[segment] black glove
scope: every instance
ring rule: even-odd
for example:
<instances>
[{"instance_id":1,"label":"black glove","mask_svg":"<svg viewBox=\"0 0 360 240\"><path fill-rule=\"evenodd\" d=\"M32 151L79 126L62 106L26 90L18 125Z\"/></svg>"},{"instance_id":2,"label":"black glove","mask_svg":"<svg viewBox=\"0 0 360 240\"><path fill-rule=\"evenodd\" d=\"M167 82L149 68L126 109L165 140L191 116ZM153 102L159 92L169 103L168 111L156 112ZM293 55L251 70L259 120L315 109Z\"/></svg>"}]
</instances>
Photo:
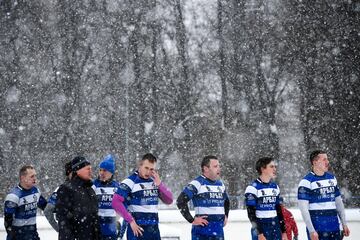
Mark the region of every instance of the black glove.
<instances>
[{"instance_id":1,"label":"black glove","mask_svg":"<svg viewBox=\"0 0 360 240\"><path fill-rule=\"evenodd\" d=\"M294 240L298 240L298 236L294 236L293 239Z\"/></svg>"}]
</instances>

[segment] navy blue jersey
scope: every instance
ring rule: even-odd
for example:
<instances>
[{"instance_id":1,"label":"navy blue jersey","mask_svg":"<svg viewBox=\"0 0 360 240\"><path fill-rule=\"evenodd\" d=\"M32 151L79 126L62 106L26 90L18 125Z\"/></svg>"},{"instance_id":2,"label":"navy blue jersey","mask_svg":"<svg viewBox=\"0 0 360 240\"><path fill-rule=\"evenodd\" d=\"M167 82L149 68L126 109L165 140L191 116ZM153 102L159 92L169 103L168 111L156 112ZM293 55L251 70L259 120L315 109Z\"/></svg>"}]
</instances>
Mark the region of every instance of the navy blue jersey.
<instances>
[{"instance_id":1,"label":"navy blue jersey","mask_svg":"<svg viewBox=\"0 0 360 240\"><path fill-rule=\"evenodd\" d=\"M281 229L285 230L285 226L282 221L283 215L279 216L279 212L280 208L279 201L280 190L278 186L275 182L271 181L267 183L263 182L258 178L250 185L246 188L245 193L245 201L249 212L249 209L255 209L254 215L255 219L249 216L251 222L256 219L256 231L253 232L253 234L257 235L259 230L268 240L276 240L281 239L282 234Z\"/></svg>"},{"instance_id":2,"label":"navy blue jersey","mask_svg":"<svg viewBox=\"0 0 360 240\"><path fill-rule=\"evenodd\" d=\"M112 203L113 195L117 190L119 186L119 183L115 181L102 182L97 178L93 183L93 188L97 196L98 201L98 205L99 211L98 209L99 220L101 228L101 232L103 236L117 236L116 213L112 207Z\"/></svg>"},{"instance_id":3,"label":"navy blue jersey","mask_svg":"<svg viewBox=\"0 0 360 240\"><path fill-rule=\"evenodd\" d=\"M316 231L321 232L332 232L339 231L339 224L338 215L336 210L335 199L336 197L340 196L340 193L335 176L330 173L326 172L323 176L317 176L315 173L311 172L300 181L298 189L298 200L305 200L309 202L309 211L312 223Z\"/></svg>"},{"instance_id":4,"label":"navy blue jersey","mask_svg":"<svg viewBox=\"0 0 360 240\"><path fill-rule=\"evenodd\" d=\"M57 192L59 188L58 186L50 196L48 200L48 204L51 204L55 206L56 205L57 197Z\"/></svg>"},{"instance_id":5,"label":"navy blue jersey","mask_svg":"<svg viewBox=\"0 0 360 240\"><path fill-rule=\"evenodd\" d=\"M21 229L33 229L36 233L36 215L38 207L42 209L46 207L47 202L45 198L41 194L39 190L35 186L28 190L24 189L19 186L13 188L6 197L5 202L4 213L7 215L13 215L12 227L14 227L17 231L21 232Z\"/></svg>"},{"instance_id":6,"label":"navy blue jersey","mask_svg":"<svg viewBox=\"0 0 360 240\"><path fill-rule=\"evenodd\" d=\"M125 200L124 204L128 207L128 210L139 225L147 225L158 224L158 214L159 192L158 188L154 182L152 178L144 179L139 176L138 172L134 172L134 173L124 180L121 183L116 193L123 197Z\"/></svg>"},{"instance_id":7,"label":"navy blue jersey","mask_svg":"<svg viewBox=\"0 0 360 240\"><path fill-rule=\"evenodd\" d=\"M193 235L214 236L224 236L223 229L225 217L225 211L224 204L228 197L225 186L221 180L213 181L203 176L199 176L188 184L183 191L193 203L194 208L196 217L201 216L207 216L206 220L210 223L205 226L193 226L192 231Z\"/></svg>"},{"instance_id":8,"label":"navy blue jersey","mask_svg":"<svg viewBox=\"0 0 360 240\"><path fill-rule=\"evenodd\" d=\"M262 182L260 179L257 179L245 189L246 206L251 206L256 207L256 217L266 222L267 220L271 221L270 219L277 217L276 205L279 205L279 200L280 190L277 184L271 181L267 183Z\"/></svg>"}]
</instances>

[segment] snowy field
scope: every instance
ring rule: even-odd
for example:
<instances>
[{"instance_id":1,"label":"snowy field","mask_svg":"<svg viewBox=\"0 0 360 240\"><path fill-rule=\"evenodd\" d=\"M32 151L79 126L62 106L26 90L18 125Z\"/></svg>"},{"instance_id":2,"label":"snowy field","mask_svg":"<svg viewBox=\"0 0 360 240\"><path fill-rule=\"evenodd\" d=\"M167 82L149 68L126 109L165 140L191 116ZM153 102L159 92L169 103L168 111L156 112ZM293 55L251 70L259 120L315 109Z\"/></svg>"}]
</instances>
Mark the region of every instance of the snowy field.
<instances>
[{"instance_id":1,"label":"snowy field","mask_svg":"<svg viewBox=\"0 0 360 240\"><path fill-rule=\"evenodd\" d=\"M191 230L191 225L185 221L178 210L160 210L159 215L161 221L160 230L163 236L180 236L180 240L191 240L190 232ZM247 218L247 214L245 210L232 210L230 213L228 225L224 228L225 234L225 238L228 240L250 240L250 224ZM344 239L347 240L360 240L360 209L347 209L346 212L348 223L351 233L350 237ZM57 233L53 230L51 228L46 219L41 215L38 219L38 225L40 236L42 240L57 240ZM299 240L306 240L305 226L301 219L301 215L298 209L289 209L294 215L297 222L299 230ZM1 217L0 222L0 239L6 239L6 234L4 228L3 220Z\"/></svg>"}]
</instances>

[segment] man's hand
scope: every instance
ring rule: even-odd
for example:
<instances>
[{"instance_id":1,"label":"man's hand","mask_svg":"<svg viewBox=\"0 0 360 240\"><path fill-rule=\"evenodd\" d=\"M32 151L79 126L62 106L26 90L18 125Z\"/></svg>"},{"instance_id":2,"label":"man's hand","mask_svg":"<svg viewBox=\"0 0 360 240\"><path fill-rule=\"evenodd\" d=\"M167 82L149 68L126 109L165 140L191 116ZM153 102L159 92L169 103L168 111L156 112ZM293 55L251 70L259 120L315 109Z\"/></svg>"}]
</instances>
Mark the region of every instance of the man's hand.
<instances>
[{"instance_id":1,"label":"man's hand","mask_svg":"<svg viewBox=\"0 0 360 240\"><path fill-rule=\"evenodd\" d=\"M224 228L226 226L228 219L226 215L225 214L224 224Z\"/></svg>"},{"instance_id":2,"label":"man's hand","mask_svg":"<svg viewBox=\"0 0 360 240\"><path fill-rule=\"evenodd\" d=\"M266 240L265 236L263 235L265 234L259 234L258 236L258 240Z\"/></svg>"},{"instance_id":3,"label":"man's hand","mask_svg":"<svg viewBox=\"0 0 360 240\"><path fill-rule=\"evenodd\" d=\"M142 236L143 234L143 230L144 232L143 228L142 228L138 225L136 223L134 219L130 224L130 226L134 234L134 236L139 237L137 236Z\"/></svg>"},{"instance_id":4,"label":"man's hand","mask_svg":"<svg viewBox=\"0 0 360 240\"><path fill-rule=\"evenodd\" d=\"M343 230L344 236L348 237L350 235L350 231L348 227L346 226L348 225L343 225Z\"/></svg>"},{"instance_id":5,"label":"man's hand","mask_svg":"<svg viewBox=\"0 0 360 240\"><path fill-rule=\"evenodd\" d=\"M298 240L298 236L297 235L293 237L293 240Z\"/></svg>"},{"instance_id":6,"label":"man's hand","mask_svg":"<svg viewBox=\"0 0 360 240\"><path fill-rule=\"evenodd\" d=\"M313 232L311 232L310 235L311 240L319 240L319 237L317 232L315 231Z\"/></svg>"},{"instance_id":7,"label":"man's hand","mask_svg":"<svg viewBox=\"0 0 360 240\"><path fill-rule=\"evenodd\" d=\"M287 232L283 233L282 234L282 240L288 240L286 233ZM290 238L290 240L291 240L291 239Z\"/></svg>"},{"instance_id":8,"label":"man's hand","mask_svg":"<svg viewBox=\"0 0 360 240\"><path fill-rule=\"evenodd\" d=\"M201 216L199 217L195 217L193 222L191 223L194 225L199 225L204 226L208 225L208 221L206 220L207 216Z\"/></svg>"},{"instance_id":9,"label":"man's hand","mask_svg":"<svg viewBox=\"0 0 360 240\"><path fill-rule=\"evenodd\" d=\"M153 180L156 186L159 186L161 184L161 180L159 175L157 171L155 170L153 170L152 173Z\"/></svg>"}]
</instances>

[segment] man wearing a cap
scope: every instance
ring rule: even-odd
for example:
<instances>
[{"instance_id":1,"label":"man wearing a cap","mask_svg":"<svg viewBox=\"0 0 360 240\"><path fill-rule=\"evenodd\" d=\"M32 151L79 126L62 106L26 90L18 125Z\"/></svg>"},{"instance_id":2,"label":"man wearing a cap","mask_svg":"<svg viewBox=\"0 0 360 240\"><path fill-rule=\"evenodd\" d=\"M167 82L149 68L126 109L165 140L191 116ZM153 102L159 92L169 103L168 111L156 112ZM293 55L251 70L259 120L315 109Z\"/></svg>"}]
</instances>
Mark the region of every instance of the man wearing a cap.
<instances>
[{"instance_id":1,"label":"man wearing a cap","mask_svg":"<svg viewBox=\"0 0 360 240\"><path fill-rule=\"evenodd\" d=\"M98 205L96 195L92 187L92 171L90 163L85 157L77 156L72 161L72 177L70 181L66 182L59 187L58 192L56 206L56 213L59 224L59 240L100 240L100 228L98 218Z\"/></svg>"},{"instance_id":2,"label":"man wearing a cap","mask_svg":"<svg viewBox=\"0 0 360 240\"><path fill-rule=\"evenodd\" d=\"M99 165L99 174L98 178L94 182L93 187L97 196L99 212L98 211L102 240L117 240L117 226L116 213L112 206L112 201L114 192L116 192L118 187L119 187L119 183L112 179L115 172L115 162L113 156L110 154L108 154Z\"/></svg>"},{"instance_id":3,"label":"man wearing a cap","mask_svg":"<svg viewBox=\"0 0 360 240\"><path fill-rule=\"evenodd\" d=\"M58 186L53 193L50 196L48 200L48 202L44 211L44 214L50 224L57 232L59 231L57 219L56 221L55 216L55 207L57 199L57 192L59 188ZM65 174L66 178L65 181L69 181L71 178L72 168L71 161L70 161L65 164Z\"/></svg>"}]
</instances>

